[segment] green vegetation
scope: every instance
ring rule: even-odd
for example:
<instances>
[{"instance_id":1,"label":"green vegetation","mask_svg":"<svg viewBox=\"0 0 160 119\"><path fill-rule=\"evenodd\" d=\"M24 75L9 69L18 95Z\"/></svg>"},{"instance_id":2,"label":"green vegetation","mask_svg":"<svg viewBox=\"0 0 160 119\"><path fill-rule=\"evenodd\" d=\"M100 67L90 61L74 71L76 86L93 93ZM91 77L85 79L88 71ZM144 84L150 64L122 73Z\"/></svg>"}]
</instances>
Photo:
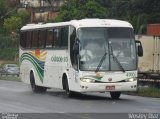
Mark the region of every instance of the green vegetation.
<instances>
[{"instance_id":1,"label":"green vegetation","mask_svg":"<svg viewBox=\"0 0 160 119\"><path fill-rule=\"evenodd\" d=\"M15 81L20 81L20 78L16 76L10 75L6 76L0 76L0 80Z\"/></svg>"},{"instance_id":2,"label":"green vegetation","mask_svg":"<svg viewBox=\"0 0 160 119\"><path fill-rule=\"evenodd\" d=\"M5 60L9 61L13 61L18 54L19 42L19 31L22 26L28 22L29 14L26 10L22 10L17 13L16 11L17 7L16 9L17 6L14 6L10 7L5 5L5 0L0 0L0 61Z\"/></svg>"},{"instance_id":3,"label":"green vegetation","mask_svg":"<svg viewBox=\"0 0 160 119\"><path fill-rule=\"evenodd\" d=\"M18 36L14 38L10 36L2 35L0 35L0 59L3 60L12 60L13 61L15 57L15 55L19 54L18 53L18 44L19 40Z\"/></svg>"},{"instance_id":4,"label":"green vegetation","mask_svg":"<svg viewBox=\"0 0 160 119\"><path fill-rule=\"evenodd\" d=\"M147 97L145 96L150 97L155 97L160 98L160 88L152 87L148 87L150 88L139 88L138 92L137 90L137 95L142 96L144 96Z\"/></svg>"},{"instance_id":5,"label":"green vegetation","mask_svg":"<svg viewBox=\"0 0 160 119\"><path fill-rule=\"evenodd\" d=\"M22 10L18 12L15 16L20 18L22 22L21 26L22 25L25 25L29 20L29 12L26 11L26 10Z\"/></svg>"},{"instance_id":6,"label":"green vegetation","mask_svg":"<svg viewBox=\"0 0 160 119\"><path fill-rule=\"evenodd\" d=\"M10 33L14 31L16 32L20 30L18 29L20 29L22 25L22 21L20 17L19 17L12 16L4 20L4 28Z\"/></svg>"},{"instance_id":7,"label":"green vegetation","mask_svg":"<svg viewBox=\"0 0 160 119\"><path fill-rule=\"evenodd\" d=\"M82 0L69 0L61 7L58 17L56 19L57 22L66 21L68 21L74 19L91 18L106 18L107 14L105 13L107 13L107 9L103 7L99 4L93 0L86 0L88 1Z\"/></svg>"},{"instance_id":8,"label":"green vegetation","mask_svg":"<svg viewBox=\"0 0 160 119\"><path fill-rule=\"evenodd\" d=\"M146 25L148 24L155 23L159 23L160 21L160 0L86 0L66 0L66 2L62 7L60 10L58 17L57 16L56 21L68 21L73 19L92 18L104 18L119 19L129 21L133 26L135 30L135 33L138 34L146 33Z\"/></svg>"},{"instance_id":9,"label":"green vegetation","mask_svg":"<svg viewBox=\"0 0 160 119\"><path fill-rule=\"evenodd\" d=\"M160 86L159 88L157 87L149 86L151 87L139 87L137 91L135 92L127 92L126 94L140 96L147 97L151 97L160 98Z\"/></svg>"},{"instance_id":10,"label":"green vegetation","mask_svg":"<svg viewBox=\"0 0 160 119\"><path fill-rule=\"evenodd\" d=\"M3 30L4 28L7 34L8 33L14 32L18 33L21 27L28 22L29 13L25 10L22 10L17 13L12 15L11 16L4 19L4 22L2 28L3 26Z\"/></svg>"},{"instance_id":11,"label":"green vegetation","mask_svg":"<svg viewBox=\"0 0 160 119\"><path fill-rule=\"evenodd\" d=\"M4 0L0 0L0 20L2 17L6 12L6 8L5 1Z\"/></svg>"}]
</instances>

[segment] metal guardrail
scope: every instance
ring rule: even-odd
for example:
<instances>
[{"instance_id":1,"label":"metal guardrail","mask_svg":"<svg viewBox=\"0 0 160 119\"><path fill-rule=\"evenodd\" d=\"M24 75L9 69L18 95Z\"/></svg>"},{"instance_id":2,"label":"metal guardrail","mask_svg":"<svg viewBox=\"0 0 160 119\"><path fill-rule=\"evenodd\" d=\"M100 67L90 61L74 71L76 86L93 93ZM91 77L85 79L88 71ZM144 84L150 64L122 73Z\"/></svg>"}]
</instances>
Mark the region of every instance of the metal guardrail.
<instances>
[{"instance_id":1,"label":"metal guardrail","mask_svg":"<svg viewBox=\"0 0 160 119\"><path fill-rule=\"evenodd\" d=\"M138 81L138 85L141 86L148 86L158 88L160 88L160 79L145 79L139 78Z\"/></svg>"}]
</instances>

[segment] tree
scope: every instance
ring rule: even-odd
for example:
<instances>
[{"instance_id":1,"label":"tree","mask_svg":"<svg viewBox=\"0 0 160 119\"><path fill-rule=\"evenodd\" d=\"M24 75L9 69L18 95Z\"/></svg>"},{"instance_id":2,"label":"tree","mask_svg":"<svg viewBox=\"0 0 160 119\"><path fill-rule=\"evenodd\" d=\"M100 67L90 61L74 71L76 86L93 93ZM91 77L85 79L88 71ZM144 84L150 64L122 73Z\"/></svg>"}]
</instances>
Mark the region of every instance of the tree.
<instances>
[{"instance_id":1,"label":"tree","mask_svg":"<svg viewBox=\"0 0 160 119\"><path fill-rule=\"evenodd\" d=\"M85 11L85 16L87 16L89 18L106 18L107 16L107 10L94 1L88 1L84 7L84 9L86 12Z\"/></svg>"},{"instance_id":2,"label":"tree","mask_svg":"<svg viewBox=\"0 0 160 119\"><path fill-rule=\"evenodd\" d=\"M160 6L159 8L160 4L160 0L132 0L132 7L131 5L132 14L135 15L146 14L146 17L147 23L159 23L160 21Z\"/></svg>"},{"instance_id":3,"label":"tree","mask_svg":"<svg viewBox=\"0 0 160 119\"><path fill-rule=\"evenodd\" d=\"M0 0L0 18L2 18L6 11L6 8L4 0Z\"/></svg>"},{"instance_id":4,"label":"tree","mask_svg":"<svg viewBox=\"0 0 160 119\"><path fill-rule=\"evenodd\" d=\"M145 33L146 29L146 25L148 24L155 23L160 23L160 0L102 0L95 0L98 2L104 7L107 7L108 11L108 18L113 18L117 19L126 20L130 22L133 26L135 30L136 33Z\"/></svg>"},{"instance_id":5,"label":"tree","mask_svg":"<svg viewBox=\"0 0 160 119\"><path fill-rule=\"evenodd\" d=\"M56 21L60 22L61 21L68 21L74 19L92 18L106 18L107 16L107 9L103 7L99 4L93 0L67 0L65 4L61 7L58 17L57 16Z\"/></svg>"},{"instance_id":6,"label":"tree","mask_svg":"<svg viewBox=\"0 0 160 119\"><path fill-rule=\"evenodd\" d=\"M4 28L9 32L15 31L14 32L20 31L18 30L20 29L22 25L22 21L21 18L13 16L10 17L4 20Z\"/></svg>"},{"instance_id":7,"label":"tree","mask_svg":"<svg viewBox=\"0 0 160 119\"><path fill-rule=\"evenodd\" d=\"M0 0L0 27L1 27L1 26L3 23L3 19L7 10L7 8L6 8L4 0ZM0 29L1 29L1 28L0 28Z\"/></svg>"},{"instance_id":8,"label":"tree","mask_svg":"<svg viewBox=\"0 0 160 119\"><path fill-rule=\"evenodd\" d=\"M143 16L143 14L141 15L137 15L130 17L129 21L132 25L134 28L135 33L138 34L142 34L146 32L146 27L147 25L145 17L145 13Z\"/></svg>"},{"instance_id":9,"label":"tree","mask_svg":"<svg viewBox=\"0 0 160 119\"><path fill-rule=\"evenodd\" d=\"M20 17L22 21L22 25L26 24L28 22L29 18L29 12L25 10L22 10L18 12L16 16L15 14L16 17Z\"/></svg>"}]
</instances>

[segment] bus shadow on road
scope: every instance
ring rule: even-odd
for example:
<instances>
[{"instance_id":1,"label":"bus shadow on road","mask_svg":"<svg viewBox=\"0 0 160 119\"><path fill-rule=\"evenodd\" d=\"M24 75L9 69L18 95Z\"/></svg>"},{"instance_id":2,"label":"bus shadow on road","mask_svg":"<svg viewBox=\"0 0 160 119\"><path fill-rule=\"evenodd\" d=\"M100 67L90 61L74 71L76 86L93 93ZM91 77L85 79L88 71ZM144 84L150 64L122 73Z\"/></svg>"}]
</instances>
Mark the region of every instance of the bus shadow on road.
<instances>
[{"instance_id":1,"label":"bus shadow on road","mask_svg":"<svg viewBox=\"0 0 160 119\"><path fill-rule=\"evenodd\" d=\"M68 99L84 100L108 100L115 101L113 100L120 101L128 101L126 100L130 101L130 99L126 99L122 98L118 99L112 99L109 94L105 93L74 93L71 97L67 97L69 96L63 91L49 91L48 90L47 95L50 95L56 97Z\"/></svg>"}]
</instances>

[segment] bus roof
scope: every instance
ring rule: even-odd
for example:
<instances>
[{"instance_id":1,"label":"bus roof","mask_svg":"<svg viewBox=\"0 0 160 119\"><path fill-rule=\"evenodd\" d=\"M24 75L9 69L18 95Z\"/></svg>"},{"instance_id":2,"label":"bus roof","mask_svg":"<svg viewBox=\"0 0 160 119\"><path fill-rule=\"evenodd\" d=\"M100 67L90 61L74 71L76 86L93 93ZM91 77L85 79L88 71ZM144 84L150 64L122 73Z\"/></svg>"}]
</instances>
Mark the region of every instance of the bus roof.
<instances>
[{"instance_id":1,"label":"bus roof","mask_svg":"<svg viewBox=\"0 0 160 119\"><path fill-rule=\"evenodd\" d=\"M21 28L21 31L28 30L36 29L49 28L61 26L66 26L71 25L77 28L84 27L128 27L133 28L131 24L125 21L120 20L108 19L84 19L80 20L72 20L67 22L51 23L41 24L43 23L39 24L29 24Z\"/></svg>"}]
</instances>

